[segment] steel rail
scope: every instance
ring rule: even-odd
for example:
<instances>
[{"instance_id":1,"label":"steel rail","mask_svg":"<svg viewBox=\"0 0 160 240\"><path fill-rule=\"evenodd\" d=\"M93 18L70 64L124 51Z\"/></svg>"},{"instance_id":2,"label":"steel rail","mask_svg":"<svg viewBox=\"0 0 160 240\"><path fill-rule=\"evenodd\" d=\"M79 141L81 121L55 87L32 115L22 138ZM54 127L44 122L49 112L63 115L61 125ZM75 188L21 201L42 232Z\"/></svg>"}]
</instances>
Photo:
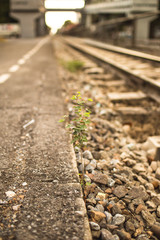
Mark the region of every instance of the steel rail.
<instances>
[{"instance_id":1,"label":"steel rail","mask_svg":"<svg viewBox=\"0 0 160 240\"><path fill-rule=\"evenodd\" d=\"M122 54L125 55L131 56L132 57L136 57L142 59L160 63L160 57L149 54L128 49L107 44L97 41L89 39L84 39L83 41L84 43L94 47L109 51Z\"/></svg>"}]
</instances>

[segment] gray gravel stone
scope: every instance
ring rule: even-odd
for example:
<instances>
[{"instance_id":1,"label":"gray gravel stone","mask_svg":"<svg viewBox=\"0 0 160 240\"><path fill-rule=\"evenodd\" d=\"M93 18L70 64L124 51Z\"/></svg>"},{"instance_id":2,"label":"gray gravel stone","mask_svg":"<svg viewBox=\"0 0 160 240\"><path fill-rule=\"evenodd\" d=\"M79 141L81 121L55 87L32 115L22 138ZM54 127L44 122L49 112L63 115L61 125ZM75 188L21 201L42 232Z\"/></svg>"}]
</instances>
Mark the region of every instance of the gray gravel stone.
<instances>
[{"instance_id":1,"label":"gray gravel stone","mask_svg":"<svg viewBox=\"0 0 160 240\"><path fill-rule=\"evenodd\" d=\"M133 187L128 193L129 197L131 197L131 199L140 198L143 200L147 200L149 197L149 196L144 188L140 186L141 187Z\"/></svg>"},{"instance_id":2,"label":"gray gravel stone","mask_svg":"<svg viewBox=\"0 0 160 240\"><path fill-rule=\"evenodd\" d=\"M107 229L107 224L106 219L102 219L100 223L99 222L100 228L104 228Z\"/></svg>"},{"instance_id":3,"label":"gray gravel stone","mask_svg":"<svg viewBox=\"0 0 160 240\"><path fill-rule=\"evenodd\" d=\"M98 183L102 184L107 185L108 181L108 179L107 175L103 174L100 172L94 171L92 179L94 181L97 183Z\"/></svg>"},{"instance_id":4,"label":"gray gravel stone","mask_svg":"<svg viewBox=\"0 0 160 240\"><path fill-rule=\"evenodd\" d=\"M87 210L90 211L97 211L97 209L91 205L87 205Z\"/></svg>"},{"instance_id":5,"label":"gray gravel stone","mask_svg":"<svg viewBox=\"0 0 160 240\"><path fill-rule=\"evenodd\" d=\"M87 166L90 162L90 160L84 158L84 166Z\"/></svg>"},{"instance_id":6,"label":"gray gravel stone","mask_svg":"<svg viewBox=\"0 0 160 240\"><path fill-rule=\"evenodd\" d=\"M112 240L120 240L118 235L113 235Z\"/></svg>"},{"instance_id":7,"label":"gray gravel stone","mask_svg":"<svg viewBox=\"0 0 160 240\"><path fill-rule=\"evenodd\" d=\"M133 171L137 172L135 173L145 172L146 170L144 166L144 164L140 163L138 163L133 167Z\"/></svg>"},{"instance_id":8,"label":"gray gravel stone","mask_svg":"<svg viewBox=\"0 0 160 240\"><path fill-rule=\"evenodd\" d=\"M91 161L85 158L83 158L84 165L87 166L90 162ZM78 158L77 161L77 163L81 164L82 163L82 159L80 158Z\"/></svg>"},{"instance_id":9,"label":"gray gravel stone","mask_svg":"<svg viewBox=\"0 0 160 240\"><path fill-rule=\"evenodd\" d=\"M102 201L106 199L106 194L101 192L97 192L99 193L97 194L96 198Z\"/></svg>"},{"instance_id":10,"label":"gray gravel stone","mask_svg":"<svg viewBox=\"0 0 160 240\"><path fill-rule=\"evenodd\" d=\"M97 210L103 213L104 213L104 208L101 204L97 204L96 206Z\"/></svg>"},{"instance_id":11,"label":"gray gravel stone","mask_svg":"<svg viewBox=\"0 0 160 240\"><path fill-rule=\"evenodd\" d=\"M158 196L154 196L153 195L152 200L156 205L156 206L160 205L160 198Z\"/></svg>"},{"instance_id":12,"label":"gray gravel stone","mask_svg":"<svg viewBox=\"0 0 160 240\"><path fill-rule=\"evenodd\" d=\"M97 223L93 222L89 222L91 229L91 230L98 231L100 230L100 227Z\"/></svg>"},{"instance_id":13,"label":"gray gravel stone","mask_svg":"<svg viewBox=\"0 0 160 240\"><path fill-rule=\"evenodd\" d=\"M117 159L111 159L110 164L115 165L121 162Z\"/></svg>"},{"instance_id":14,"label":"gray gravel stone","mask_svg":"<svg viewBox=\"0 0 160 240\"><path fill-rule=\"evenodd\" d=\"M117 232L116 232L118 236L119 236L121 240L131 240L131 236L130 233L126 232L123 228L122 230L117 230Z\"/></svg>"},{"instance_id":15,"label":"gray gravel stone","mask_svg":"<svg viewBox=\"0 0 160 240\"><path fill-rule=\"evenodd\" d=\"M112 200L108 202L108 205L113 205L114 206L115 205L115 201L113 200Z\"/></svg>"},{"instance_id":16,"label":"gray gravel stone","mask_svg":"<svg viewBox=\"0 0 160 240\"><path fill-rule=\"evenodd\" d=\"M149 240L149 238L144 234L142 234L138 236L137 240Z\"/></svg>"},{"instance_id":17,"label":"gray gravel stone","mask_svg":"<svg viewBox=\"0 0 160 240\"><path fill-rule=\"evenodd\" d=\"M146 190L154 190L154 187L152 183L147 183L145 184Z\"/></svg>"},{"instance_id":18,"label":"gray gravel stone","mask_svg":"<svg viewBox=\"0 0 160 240\"><path fill-rule=\"evenodd\" d=\"M141 211L142 215L143 218L149 226L151 226L155 223L155 219L153 215L147 210L143 210Z\"/></svg>"},{"instance_id":19,"label":"gray gravel stone","mask_svg":"<svg viewBox=\"0 0 160 240\"><path fill-rule=\"evenodd\" d=\"M150 201L147 201L146 204L147 207L154 209L156 208L156 204L155 206L154 202Z\"/></svg>"},{"instance_id":20,"label":"gray gravel stone","mask_svg":"<svg viewBox=\"0 0 160 240\"><path fill-rule=\"evenodd\" d=\"M94 205L92 206L96 205L96 200L94 199L86 199L86 203L90 205Z\"/></svg>"},{"instance_id":21,"label":"gray gravel stone","mask_svg":"<svg viewBox=\"0 0 160 240\"><path fill-rule=\"evenodd\" d=\"M129 182L128 178L125 176L123 176L119 174L113 174L114 177L119 179L121 181L125 183Z\"/></svg>"},{"instance_id":22,"label":"gray gravel stone","mask_svg":"<svg viewBox=\"0 0 160 240\"><path fill-rule=\"evenodd\" d=\"M116 214L113 218L113 222L112 220L113 225L119 225L125 222L125 216L120 214Z\"/></svg>"},{"instance_id":23,"label":"gray gravel stone","mask_svg":"<svg viewBox=\"0 0 160 240\"><path fill-rule=\"evenodd\" d=\"M129 158L129 153L125 152L122 152L120 156L122 160L123 159Z\"/></svg>"},{"instance_id":24,"label":"gray gravel stone","mask_svg":"<svg viewBox=\"0 0 160 240\"><path fill-rule=\"evenodd\" d=\"M86 175L84 175L84 179L86 183L91 183L91 179Z\"/></svg>"},{"instance_id":25,"label":"gray gravel stone","mask_svg":"<svg viewBox=\"0 0 160 240\"><path fill-rule=\"evenodd\" d=\"M108 224L111 224L112 222L113 217L112 216L109 212L106 211L104 212L106 216L106 220Z\"/></svg>"},{"instance_id":26,"label":"gray gravel stone","mask_svg":"<svg viewBox=\"0 0 160 240\"><path fill-rule=\"evenodd\" d=\"M160 239L160 224L158 223L154 224L151 228L151 230L158 239Z\"/></svg>"},{"instance_id":27,"label":"gray gravel stone","mask_svg":"<svg viewBox=\"0 0 160 240\"><path fill-rule=\"evenodd\" d=\"M158 206L157 209L157 217L159 217L160 219L160 206Z\"/></svg>"},{"instance_id":28,"label":"gray gravel stone","mask_svg":"<svg viewBox=\"0 0 160 240\"><path fill-rule=\"evenodd\" d=\"M156 171L158 166L157 161L152 161L150 166L154 172Z\"/></svg>"},{"instance_id":29,"label":"gray gravel stone","mask_svg":"<svg viewBox=\"0 0 160 240\"><path fill-rule=\"evenodd\" d=\"M160 180L160 167L158 167L155 174L155 177Z\"/></svg>"},{"instance_id":30,"label":"gray gravel stone","mask_svg":"<svg viewBox=\"0 0 160 240\"><path fill-rule=\"evenodd\" d=\"M102 160L100 160L97 164L97 169L99 170L103 169L104 170L108 170L108 162L104 159Z\"/></svg>"},{"instance_id":31,"label":"gray gravel stone","mask_svg":"<svg viewBox=\"0 0 160 240\"><path fill-rule=\"evenodd\" d=\"M81 163L78 167L78 171L81 172L82 172L83 168L82 164Z\"/></svg>"},{"instance_id":32,"label":"gray gravel stone","mask_svg":"<svg viewBox=\"0 0 160 240\"><path fill-rule=\"evenodd\" d=\"M122 211L119 205L117 204L116 204L112 207L111 212L112 210L112 215L121 214L122 212Z\"/></svg>"},{"instance_id":33,"label":"gray gravel stone","mask_svg":"<svg viewBox=\"0 0 160 240\"><path fill-rule=\"evenodd\" d=\"M101 231L99 230L100 231L96 231L92 230L92 237L96 239L100 239L99 238L101 234Z\"/></svg>"},{"instance_id":34,"label":"gray gravel stone","mask_svg":"<svg viewBox=\"0 0 160 240\"><path fill-rule=\"evenodd\" d=\"M101 159L109 160L109 156L108 152L104 151L102 151L100 152L101 156Z\"/></svg>"},{"instance_id":35,"label":"gray gravel stone","mask_svg":"<svg viewBox=\"0 0 160 240\"><path fill-rule=\"evenodd\" d=\"M102 229L101 232L101 239L104 240L112 240L113 236L110 231L109 231L106 229Z\"/></svg>"},{"instance_id":36,"label":"gray gravel stone","mask_svg":"<svg viewBox=\"0 0 160 240\"><path fill-rule=\"evenodd\" d=\"M132 200L133 205L139 206L137 205L142 204L144 205L144 201L140 198L136 198Z\"/></svg>"},{"instance_id":37,"label":"gray gravel stone","mask_svg":"<svg viewBox=\"0 0 160 240\"><path fill-rule=\"evenodd\" d=\"M87 150L83 152L83 157L87 159L92 160L93 158L92 153L88 150Z\"/></svg>"},{"instance_id":38,"label":"gray gravel stone","mask_svg":"<svg viewBox=\"0 0 160 240\"><path fill-rule=\"evenodd\" d=\"M108 180L108 185L109 187L113 187L115 184L115 180L113 180L113 179L109 177Z\"/></svg>"},{"instance_id":39,"label":"gray gravel stone","mask_svg":"<svg viewBox=\"0 0 160 240\"><path fill-rule=\"evenodd\" d=\"M85 167L86 171L90 171L89 172L94 170L96 168L96 164L97 164L96 160L91 160L91 162Z\"/></svg>"},{"instance_id":40,"label":"gray gravel stone","mask_svg":"<svg viewBox=\"0 0 160 240\"><path fill-rule=\"evenodd\" d=\"M128 158L124 160L124 161L128 167L131 167L135 165L136 163L136 161Z\"/></svg>"},{"instance_id":41,"label":"gray gravel stone","mask_svg":"<svg viewBox=\"0 0 160 240\"><path fill-rule=\"evenodd\" d=\"M132 221L130 220L128 220L125 225L125 229L126 227L127 232L134 233L135 231L135 227Z\"/></svg>"},{"instance_id":42,"label":"gray gravel stone","mask_svg":"<svg viewBox=\"0 0 160 240\"><path fill-rule=\"evenodd\" d=\"M92 154L94 159L99 160L101 158L101 154L98 152L94 151Z\"/></svg>"},{"instance_id":43,"label":"gray gravel stone","mask_svg":"<svg viewBox=\"0 0 160 240\"><path fill-rule=\"evenodd\" d=\"M128 208L133 214L134 210L134 204L132 202L128 204Z\"/></svg>"},{"instance_id":44,"label":"gray gravel stone","mask_svg":"<svg viewBox=\"0 0 160 240\"><path fill-rule=\"evenodd\" d=\"M113 192L113 194L119 198L120 198L124 197L127 193L128 191L125 186L119 186L115 188Z\"/></svg>"}]
</instances>

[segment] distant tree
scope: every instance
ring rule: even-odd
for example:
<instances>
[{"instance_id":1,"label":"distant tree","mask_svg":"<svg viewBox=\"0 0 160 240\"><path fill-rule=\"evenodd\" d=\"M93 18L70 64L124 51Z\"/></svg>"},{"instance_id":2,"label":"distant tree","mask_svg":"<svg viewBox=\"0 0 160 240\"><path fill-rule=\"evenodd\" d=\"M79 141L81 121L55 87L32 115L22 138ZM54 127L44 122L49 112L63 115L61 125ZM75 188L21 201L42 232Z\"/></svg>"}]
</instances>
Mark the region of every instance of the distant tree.
<instances>
[{"instance_id":1,"label":"distant tree","mask_svg":"<svg viewBox=\"0 0 160 240\"><path fill-rule=\"evenodd\" d=\"M65 27L71 24L72 24L71 20L66 20L63 25Z\"/></svg>"}]
</instances>

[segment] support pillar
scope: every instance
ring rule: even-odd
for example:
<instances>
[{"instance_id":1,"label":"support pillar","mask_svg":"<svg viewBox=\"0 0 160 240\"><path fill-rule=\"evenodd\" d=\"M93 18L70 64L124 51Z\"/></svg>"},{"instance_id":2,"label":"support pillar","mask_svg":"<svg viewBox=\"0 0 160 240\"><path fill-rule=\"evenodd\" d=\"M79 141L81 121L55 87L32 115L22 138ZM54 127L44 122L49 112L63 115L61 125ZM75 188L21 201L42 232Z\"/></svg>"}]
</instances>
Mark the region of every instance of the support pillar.
<instances>
[{"instance_id":1,"label":"support pillar","mask_svg":"<svg viewBox=\"0 0 160 240\"><path fill-rule=\"evenodd\" d=\"M90 29L92 24L92 15L91 14L87 14L86 17L86 21L85 25L87 29Z\"/></svg>"},{"instance_id":2,"label":"support pillar","mask_svg":"<svg viewBox=\"0 0 160 240\"><path fill-rule=\"evenodd\" d=\"M151 20L152 21L157 17L148 17L146 18L141 18L134 20L134 38L136 42L140 40L145 40L149 39L150 29Z\"/></svg>"},{"instance_id":3,"label":"support pillar","mask_svg":"<svg viewBox=\"0 0 160 240\"><path fill-rule=\"evenodd\" d=\"M18 13L14 12L16 13L11 13L11 16L17 19L17 21L18 19L20 24L21 30L21 37L24 38L33 38L37 36L36 29L37 29L36 24L36 19L40 17L41 13L22 13L16 12Z\"/></svg>"},{"instance_id":4,"label":"support pillar","mask_svg":"<svg viewBox=\"0 0 160 240\"><path fill-rule=\"evenodd\" d=\"M44 14L40 14L42 15L37 19L36 20L37 31L36 32L37 36L43 36L47 34L48 33L47 28L45 21L45 15Z\"/></svg>"},{"instance_id":5,"label":"support pillar","mask_svg":"<svg viewBox=\"0 0 160 240\"><path fill-rule=\"evenodd\" d=\"M45 35L47 33L44 31L45 27L45 15L44 0L10 0L10 14L11 16L19 21L21 29L21 37L26 38L33 38L41 35Z\"/></svg>"}]
</instances>

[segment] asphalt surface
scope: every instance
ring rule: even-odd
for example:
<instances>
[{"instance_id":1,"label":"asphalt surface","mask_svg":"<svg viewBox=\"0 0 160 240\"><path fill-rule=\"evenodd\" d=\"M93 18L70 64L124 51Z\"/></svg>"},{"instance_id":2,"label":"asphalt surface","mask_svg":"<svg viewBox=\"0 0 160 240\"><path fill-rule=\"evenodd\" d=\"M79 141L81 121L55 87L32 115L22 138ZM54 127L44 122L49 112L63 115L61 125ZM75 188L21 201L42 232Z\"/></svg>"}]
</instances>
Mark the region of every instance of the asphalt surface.
<instances>
[{"instance_id":1,"label":"asphalt surface","mask_svg":"<svg viewBox=\"0 0 160 240\"><path fill-rule=\"evenodd\" d=\"M26 40L11 40L0 42L0 149L0 240L12 239L21 240L47 240L51 239L56 240L67 239L74 240L91 239L83 201L72 147L70 144L70 140L63 126L57 122L64 114L64 108L63 99L61 93L61 81L58 76L55 58L51 39L45 37L44 39ZM15 194L11 197L7 196L8 190Z\"/></svg>"}]
</instances>

